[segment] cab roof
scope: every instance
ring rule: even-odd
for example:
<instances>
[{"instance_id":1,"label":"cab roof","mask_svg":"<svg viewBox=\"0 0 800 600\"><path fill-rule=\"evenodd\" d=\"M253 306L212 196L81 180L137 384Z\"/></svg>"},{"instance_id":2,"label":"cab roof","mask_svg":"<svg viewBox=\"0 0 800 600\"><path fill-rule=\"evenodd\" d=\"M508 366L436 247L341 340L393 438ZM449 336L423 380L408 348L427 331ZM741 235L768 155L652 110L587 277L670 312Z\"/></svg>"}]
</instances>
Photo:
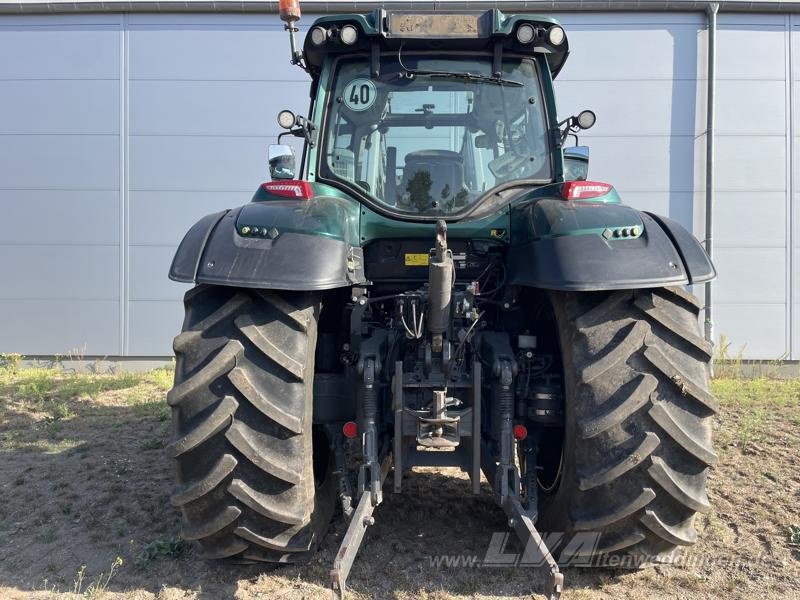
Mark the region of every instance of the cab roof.
<instances>
[{"instance_id":1,"label":"cab roof","mask_svg":"<svg viewBox=\"0 0 800 600\"><path fill-rule=\"evenodd\" d=\"M378 9L368 14L344 14L324 16L315 20L305 38L304 53L306 65L313 77L318 76L326 56L364 51L373 54L373 63L377 62L380 51L398 49L402 43L403 50L488 50L494 52L496 57L504 51L526 54L544 54L553 78L561 71L569 52L567 36L558 46L550 43L548 33L551 28L561 25L551 17L523 14L506 15L497 9L482 11L399 11ZM354 43L347 44L342 40L340 33L346 25L354 25L358 34ZM528 43L521 41L517 31L524 25L531 25L534 34ZM315 28L322 28L316 34L317 43L311 38ZM532 30L525 28L529 35Z\"/></svg>"}]
</instances>

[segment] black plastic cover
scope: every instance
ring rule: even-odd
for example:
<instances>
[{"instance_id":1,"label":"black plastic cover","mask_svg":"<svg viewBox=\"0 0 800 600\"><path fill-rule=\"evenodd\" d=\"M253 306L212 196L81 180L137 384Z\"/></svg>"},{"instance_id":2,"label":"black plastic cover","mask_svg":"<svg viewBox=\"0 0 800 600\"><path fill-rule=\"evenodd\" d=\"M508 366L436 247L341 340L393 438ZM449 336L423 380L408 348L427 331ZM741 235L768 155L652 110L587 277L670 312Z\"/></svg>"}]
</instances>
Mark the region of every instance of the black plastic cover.
<instances>
[{"instance_id":1,"label":"black plastic cover","mask_svg":"<svg viewBox=\"0 0 800 600\"><path fill-rule=\"evenodd\" d=\"M343 287L365 282L363 271L363 257L361 249L336 238L292 232L281 233L276 239L246 238L236 232L236 221L241 208L205 217L190 229L178 249L169 276L175 281L269 289L298 290L319 290Z\"/></svg>"},{"instance_id":2,"label":"black plastic cover","mask_svg":"<svg viewBox=\"0 0 800 600\"><path fill-rule=\"evenodd\" d=\"M202 252L215 226L229 211L225 210L220 212L205 216L189 229L180 244L173 259L169 275L170 279L181 282L190 283L195 281Z\"/></svg>"},{"instance_id":3,"label":"black plastic cover","mask_svg":"<svg viewBox=\"0 0 800 600\"><path fill-rule=\"evenodd\" d=\"M716 271L707 253L694 236L677 222L669 218L650 213L645 213L658 222L670 238L680 254L688 273L690 285L707 281L716 278Z\"/></svg>"},{"instance_id":4,"label":"black plastic cover","mask_svg":"<svg viewBox=\"0 0 800 600\"><path fill-rule=\"evenodd\" d=\"M682 285L690 283L688 272L681 255L664 229L646 213L639 213L645 228L645 234L636 239L607 241L601 235L591 234L539 238L511 248L509 255L509 279L513 284L567 291L589 291L619 289L628 289ZM699 247L699 243L687 233L695 245Z\"/></svg>"}]
</instances>

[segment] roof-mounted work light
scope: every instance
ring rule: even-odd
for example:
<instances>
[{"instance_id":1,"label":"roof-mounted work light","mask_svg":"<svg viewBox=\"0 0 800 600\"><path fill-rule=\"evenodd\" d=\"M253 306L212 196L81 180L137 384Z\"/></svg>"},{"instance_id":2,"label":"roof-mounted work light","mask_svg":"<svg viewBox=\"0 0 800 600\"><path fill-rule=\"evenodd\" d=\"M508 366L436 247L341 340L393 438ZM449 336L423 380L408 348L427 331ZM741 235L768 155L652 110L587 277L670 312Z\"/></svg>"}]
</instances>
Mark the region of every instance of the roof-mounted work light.
<instances>
[{"instance_id":1,"label":"roof-mounted work light","mask_svg":"<svg viewBox=\"0 0 800 600\"><path fill-rule=\"evenodd\" d=\"M556 25L549 28L547 34L548 41L554 46L559 46L564 43L566 36L563 28L557 25Z\"/></svg>"},{"instance_id":2,"label":"roof-mounted work light","mask_svg":"<svg viewBox=\"0 0 800 600\"><path fill-rule=\"evenodd\" d=\"M523 44L528 44L532 42L536 36L536 32L533 26L527 23L523 23L517 28L516 35L518 41Z\"/></svg>"},{"instance_id":3,"label":"roof-mounted work light","mask_svg":"<svg viewBox=\"0 0 800 600\"><path fill-rule=\"evenodd\" d=\"M345 25L340 29L339 34L339 38L341 42L347 45L354 45L358 38L358 31L356 27L352 25Z\"/></svg>"},{"instance_id":4,"label":"roof-mounted work light","mask_svg":"<svg viewBox=\"0 0 800 600\"><path fill-rule=\"evenodd\" d=\"M318 46L323 44L327 41L328 37L328 30L322 27L316 26L310 30L309 35L311 40L314 45Z\"/></svg>"}]
</instances>

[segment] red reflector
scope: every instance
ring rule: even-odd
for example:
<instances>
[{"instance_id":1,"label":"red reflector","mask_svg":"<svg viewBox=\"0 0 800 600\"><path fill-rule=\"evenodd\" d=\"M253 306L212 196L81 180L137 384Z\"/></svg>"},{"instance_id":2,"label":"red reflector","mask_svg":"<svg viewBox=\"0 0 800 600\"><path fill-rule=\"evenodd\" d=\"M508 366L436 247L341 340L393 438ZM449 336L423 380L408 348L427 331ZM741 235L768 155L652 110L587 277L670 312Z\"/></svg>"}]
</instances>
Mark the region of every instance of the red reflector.
<instances>
[{"instance_id":1,"label":"red reflector","mask_svg":"<svg viewBox=\"0 0 800 600\"><path fill-rule=\"evenodd\" d=\"M267 192L275 195L297 199L302 199L307 200L313 197L313 192L309 182L300 180L280 180L263 183L261 187Z\"/></svg>"},{"instance_id":2,"label":"red reflector","mask_svg":"<svg viewBox=\"0 0 800 600\"><path fill-rule=\"evenodd\" d=\"M513 432L514 438L518 441L524 440L527 436L528 432L525 426L521 424L514 425Z\"/></svg>"},{"instance_id":3,"label":"red reflector","mask_svg":"<svg viewBox=\"0 0 800 600\"><path fill-rule=\"evenodd\" d=\"M350 421L344 424L342 428L343 434L348 438L355 438L358 434L358 427L356 422Z\"/></svg>"},{"instance_id":4,"label":"red reflector","mask_svg":"<svg viewBox=\"0 0 800 600\"><path fill-rule=\"evenodd\" d=\"M562 187L562 198L569 200L577 200L594 198L602 196L610 192L613 186L607 183L587 181L571 181L565 183Z\"/></svg>"}]
</instances>

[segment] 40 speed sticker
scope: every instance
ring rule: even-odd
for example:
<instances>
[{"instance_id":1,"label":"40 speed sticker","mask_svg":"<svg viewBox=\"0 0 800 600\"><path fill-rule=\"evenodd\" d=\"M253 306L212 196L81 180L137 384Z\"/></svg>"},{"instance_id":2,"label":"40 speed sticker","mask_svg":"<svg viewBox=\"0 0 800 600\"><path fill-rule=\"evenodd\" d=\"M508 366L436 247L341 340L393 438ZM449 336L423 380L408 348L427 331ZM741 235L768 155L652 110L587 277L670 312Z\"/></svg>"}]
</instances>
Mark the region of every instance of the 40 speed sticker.
<instances>
[{"instance_id":1,"label":"40 speed sticker","mask_svg":"<svg viewBox=\"0 0 800 600\"><path fill-rule=\"evenodd\" d=\"M353 111L363 111L369 109L374 103L377 97L377 93L375 85L371 80L364 78L358 78L347 83L344 88L343 101L346 107Z\"/></svg>"}]
</instances>

